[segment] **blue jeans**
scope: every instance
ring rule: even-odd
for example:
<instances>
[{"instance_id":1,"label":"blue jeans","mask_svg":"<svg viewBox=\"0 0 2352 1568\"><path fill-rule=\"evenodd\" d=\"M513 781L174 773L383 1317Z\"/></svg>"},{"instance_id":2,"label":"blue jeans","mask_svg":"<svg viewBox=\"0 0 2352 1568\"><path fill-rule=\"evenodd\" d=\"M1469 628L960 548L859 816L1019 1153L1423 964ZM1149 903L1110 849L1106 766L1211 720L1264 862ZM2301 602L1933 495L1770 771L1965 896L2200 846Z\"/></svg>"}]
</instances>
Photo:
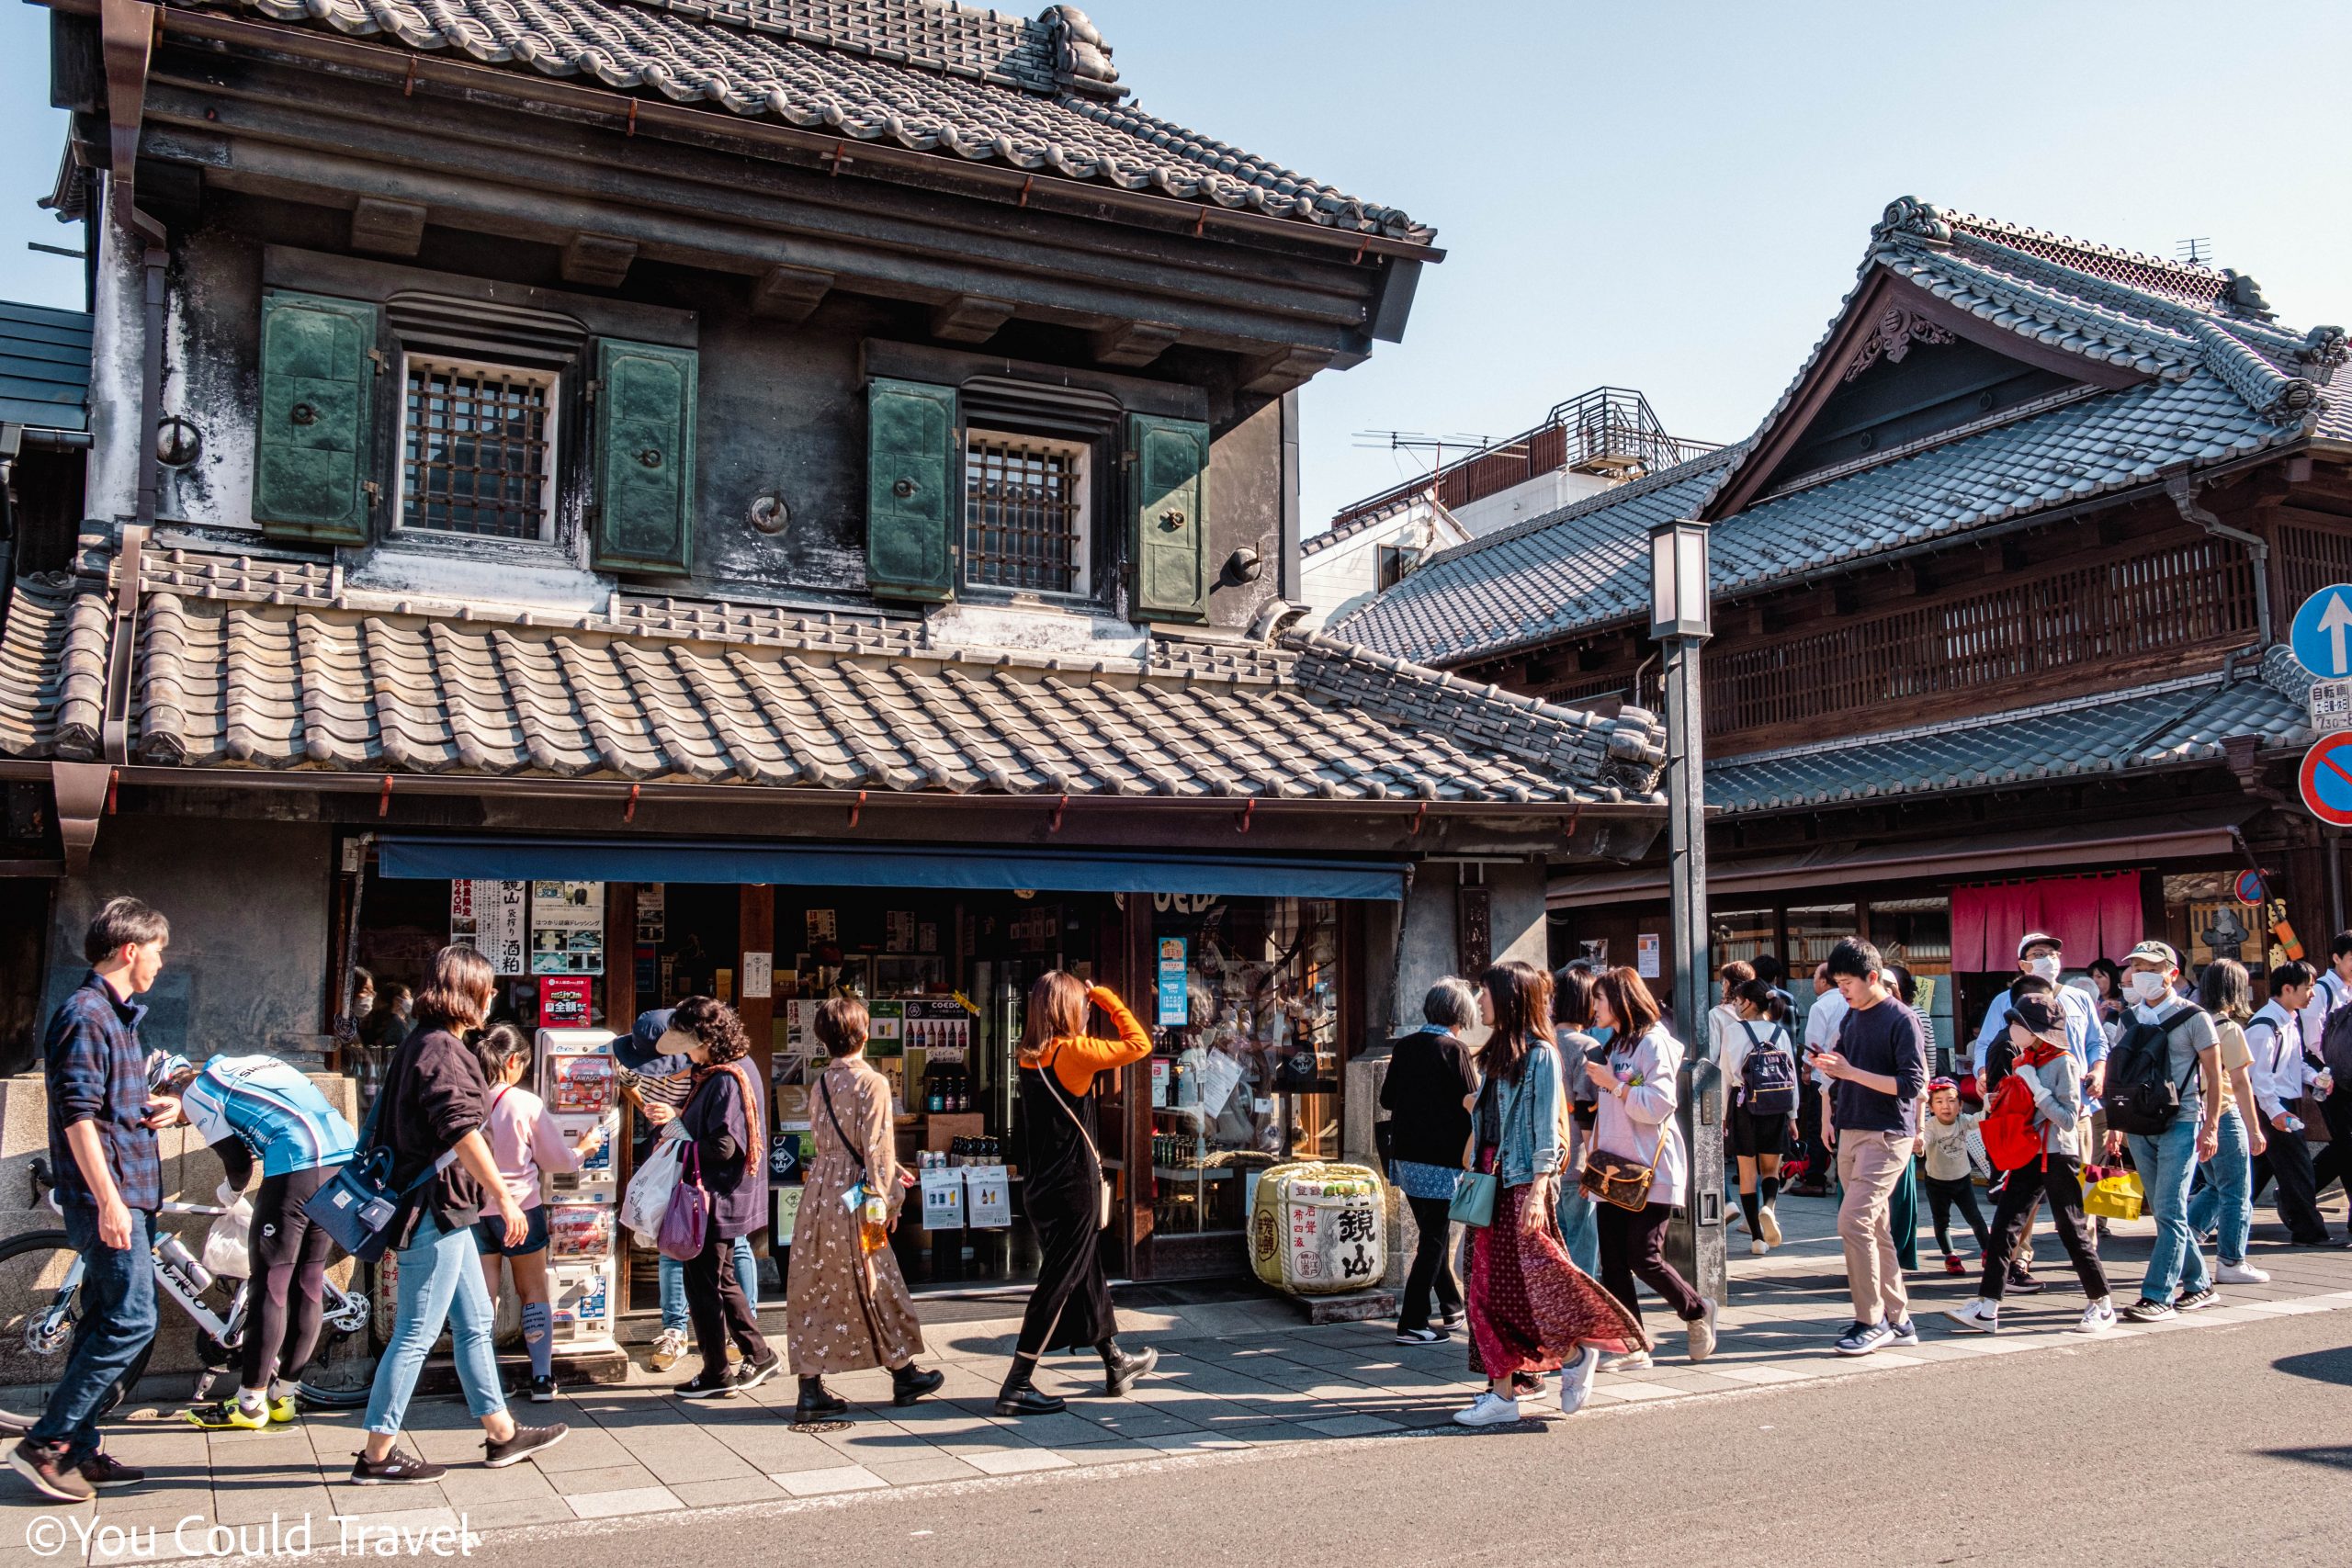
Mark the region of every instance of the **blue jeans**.
<instances>
[{"instance_id":1,"label":"blue jeans","mask_svg":"<svg viewBox=\"0 0 2352 1568\"><path fill-rule=\"evenodd\" d=\"M2186 1107L2167 1130L2154 1137L2130 1134L2127 1143L2157 1224L2157 1235L2143 1279L2142 1296L2146 1301L2171 1302L2177 1286L2184 1292L2210 1288L2208 1267L2189 1225L2188 1193L2196 1167L2195 1151L2198 1120Z\"/></svg>"},{"instance_id":2,"label":"blue jeans","mask_svg":"<svg viewBox=\"0 0 2352 1568\"><path fill-rule=\"evenodd\" d=\"M62 1205L68 1242L85 1262L79 1297L80 1313L64 1367L40 1419L30 1427L28 1439L40 1445L66 1444L68 1463L77 1464L98 1452L97 1411L113 1386L153 1339L157 1326L157 1306L151 1253L154 1216L141 1210L130 1210L130 1247L118 1250L100 1243L96 1206L69 1201Z\"/></svg>"},{"instance_id":3,"label":"blue jeans","mask_svg":"<svg viewBox=\"0 0 2352 1568\"><path fill-rule=\"evenodd\" d=\"M2218 1257L2223 1264L2244 1263L2246 1255L2252 1213L2251 1170L2247 1132L2241 1115L2233 1110L2222 1114L2218 1128L2218 1152L2201 1166L2208 1183L2190 1199L2188 1218L2191 1236L2199 1235L2208 1228L2218 1227Z\"/></svg>"},{"instance_id":4,"label":"blue jeans","mask_svg":"<svg viewBox=\"0 0 2352 1568\"><path fill-rule=\"evenodd\" d=\"M663 1330L689 1333L691 1327L684 1278L684 1264L665 1256L660 1261L658 1275L660 1307ZM735 1275L754 1314L759 1310L758 1274L749 1235L736 1237L733 1255Z\"/></svg>"},{"instance_id":5,"label":"blue jeans","mask_svg":"<svg viewBox=\"0 0 2352 1568\"><path fill-rule=\"evenodd\" d=\"M493 1314L483 1276L474 1227L446 1232L430 1213L421 1216L410 1245L397 1252L397 1300L390 1337L378 1366L362 1427L372 1434L398 1435L418 1375L446 1321L451 1323L455 1367L471 1415L482 1419L506 1409L493 1348Z\"/></svg>"},{"instance_id":6,"label":"blue jeans","mask_svg":"<svg viewBox=\"0 0 2352 1568\"><path fill-rule=\"evenodd\" d=\"M1564 1172L1557 1179L1557 1197L1555 1213L1561 1240L1575 1265L1588 1275L1599 1275L1599 1227L1593 1201L1581 1192L1577 1172Z\"/></svg>"}]
</instances>

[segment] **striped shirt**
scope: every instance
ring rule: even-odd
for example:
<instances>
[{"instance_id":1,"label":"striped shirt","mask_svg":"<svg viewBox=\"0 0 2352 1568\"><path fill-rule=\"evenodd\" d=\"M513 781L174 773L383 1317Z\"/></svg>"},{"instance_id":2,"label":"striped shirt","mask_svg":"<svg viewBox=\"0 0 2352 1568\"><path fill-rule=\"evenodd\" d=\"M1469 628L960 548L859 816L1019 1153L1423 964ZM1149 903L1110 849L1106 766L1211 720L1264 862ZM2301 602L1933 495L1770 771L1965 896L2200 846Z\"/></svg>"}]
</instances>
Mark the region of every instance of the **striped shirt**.
<instances>
[{"instance_id":1,"label":"striped shirt","mask_svg":"<svg viewBox=\"0 0 2352 1568\"><path fill-rule=\"evenodd\" d=\"M340 1163L351 1157L356 1143L355 1130L300 1071L276 1057L216 1055L184 1090L181 1100L184 1117L209 1144L238 1136L261 1162L264 1177L279 1176Z\"/></svg>"}]
</instances>

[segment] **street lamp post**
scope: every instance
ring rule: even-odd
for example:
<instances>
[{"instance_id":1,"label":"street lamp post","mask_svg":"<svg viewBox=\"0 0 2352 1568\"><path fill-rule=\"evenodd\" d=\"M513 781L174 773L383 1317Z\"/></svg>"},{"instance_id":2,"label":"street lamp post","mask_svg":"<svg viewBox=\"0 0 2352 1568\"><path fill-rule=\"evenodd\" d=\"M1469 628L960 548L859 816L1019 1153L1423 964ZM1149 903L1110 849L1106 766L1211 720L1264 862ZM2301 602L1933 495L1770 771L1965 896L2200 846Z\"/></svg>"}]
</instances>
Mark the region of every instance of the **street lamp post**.
<instances>
[{"instance_id":1,"label":"street lamp post","mask_svg":"<svg viewBox=\"0 0 2352 1568\"><path fill-rule=\"evenodd\" d=\"M1679 1085L1678 1122L1690 1154L1687 1190L1680 1196L1682 1213L1669 1228L1668 1251L1673 1262L1700 1293L1721 1303L1726 1283L1724 1186L1724 1088L1720 1066L1713 1061L1707 1017L1712 1002L1706 886L1700 649L1712 635L1706 524L1668 519L1651 527L1651 635L1664 649L1663 680L1668 760L1664 784L1668 805L1668 878L1673 950L1677 966L1673 996L1678 1029L1688 1048Z\"/></svg>"}]
</instances>

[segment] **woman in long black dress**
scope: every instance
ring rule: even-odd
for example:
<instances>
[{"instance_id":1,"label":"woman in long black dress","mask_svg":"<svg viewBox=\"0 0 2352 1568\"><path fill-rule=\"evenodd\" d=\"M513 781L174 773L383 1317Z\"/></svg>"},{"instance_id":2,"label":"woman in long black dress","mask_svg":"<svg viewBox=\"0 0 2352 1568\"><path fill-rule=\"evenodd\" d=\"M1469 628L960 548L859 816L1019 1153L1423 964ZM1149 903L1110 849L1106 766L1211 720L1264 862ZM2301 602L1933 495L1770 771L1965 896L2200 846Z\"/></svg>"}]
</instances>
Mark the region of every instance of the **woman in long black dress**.
<instances>
[{"instance_id":1,"label":"woman in long black dress","mask_svg":"<svg viewBox=\"0 0 2352 1568\"><path fill-rule=\"evenodd\" d=\"M1038 1235L1042 1254L1038 1282L1028 1303L1011 1369L994 1406L1000 1416L1049 1414L1063 1410L1065 1401L1034 1388L1038 1359L1047 1351L1093 1346L1102 1356L1109 1396L1121 1397L1157 1363L1156 1350L1129 1355L1116 1344L1114 1315L1098 1251L1102 1221L1102 1173L1094 1131L1096 1075L1142 1059L1151 1054L1150 1037L1115 994L1057 969L1040 976L1030 991L1018 1063L1026 1151L1023 1181L1028 1217ZM1090 1003L1114 1021L1116 1040L1090 1036L1084 1032Z\"/></svg>"}]
</instances>

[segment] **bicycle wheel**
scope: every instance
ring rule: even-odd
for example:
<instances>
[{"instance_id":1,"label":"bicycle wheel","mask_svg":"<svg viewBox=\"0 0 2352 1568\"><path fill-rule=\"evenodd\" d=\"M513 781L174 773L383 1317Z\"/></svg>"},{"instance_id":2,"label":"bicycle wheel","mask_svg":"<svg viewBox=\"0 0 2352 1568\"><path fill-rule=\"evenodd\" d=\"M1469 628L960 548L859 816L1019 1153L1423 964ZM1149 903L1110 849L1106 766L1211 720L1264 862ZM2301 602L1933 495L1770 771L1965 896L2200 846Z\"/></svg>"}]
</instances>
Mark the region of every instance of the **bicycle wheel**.
<instances>
[{"instance_id":1,"label":"bicycle wheel","mask_svg":"<svg viewBox=\"0 0 2352 1568\"><path fill-rule=\"evenodd\" d=\"M0 1384L23 1386L33 1402L45 1405L64 1369L80 1314L79 1289L62 1295L72 1267L80 1260L62 1230L25 1233L0 1243ZM102 1401L98 1415L105 1416L119 1405L142 1375L153 1348L150 1340Z\"/></svg>"}]
</instances>

